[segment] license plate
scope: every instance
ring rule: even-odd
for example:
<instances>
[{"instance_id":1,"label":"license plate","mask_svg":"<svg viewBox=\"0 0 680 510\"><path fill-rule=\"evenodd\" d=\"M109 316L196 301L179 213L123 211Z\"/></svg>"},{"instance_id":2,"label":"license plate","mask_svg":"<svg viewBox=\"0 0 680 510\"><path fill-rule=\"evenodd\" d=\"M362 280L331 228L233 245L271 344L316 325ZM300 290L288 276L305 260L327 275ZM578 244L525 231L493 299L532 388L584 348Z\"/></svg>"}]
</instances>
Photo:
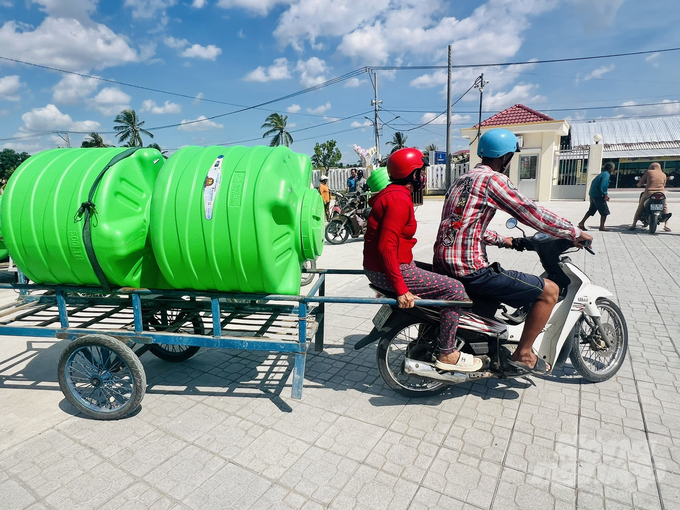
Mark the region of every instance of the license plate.
<instances>
[{"instance_id":1,"label":"license plate","mask_svg":"<svg viewBox=\"0 0 680 510\"><path fill-rule=\"evenodd\" d=\"M650 210L656 211L657 210L663 210L663 204L650 204Z\"/></svg>"},{"instance_id":2,"label":"license plate","mask_svg":"<svg viewBox=\"0 0 680 510\"><path fill-rule=\"evenodd\" d=\"M390 316L392 312L391 306L387 305L382 305L382 306L372 320L373 323L376 329L381 329L384 325Z\"/></svg>"}]
</instances>

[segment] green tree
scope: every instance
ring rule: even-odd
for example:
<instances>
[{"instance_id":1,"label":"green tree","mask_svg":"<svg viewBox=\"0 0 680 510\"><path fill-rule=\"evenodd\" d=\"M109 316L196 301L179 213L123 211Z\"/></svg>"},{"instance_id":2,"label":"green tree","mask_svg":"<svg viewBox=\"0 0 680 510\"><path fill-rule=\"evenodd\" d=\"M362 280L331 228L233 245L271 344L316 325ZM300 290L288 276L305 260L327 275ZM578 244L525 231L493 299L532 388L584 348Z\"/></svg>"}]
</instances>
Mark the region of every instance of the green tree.
<instances>
[{"instance_id":1,"label":"green tree","mask_svg":"<svg viewBox=\"0 0 680 510\"><path fill-rule=\"evenodd\" d=\"M392 141L385 142L388 145L392 145L393 147L390 153L391 154L401 149L406 147L406 143L408 136L401 132L395 132Z\"/></svg>"},{"instance_id":2,"label":"green tree","mask_svg":"<svg viewBox=\"0 0 680 510\"><path fill-rule=\"evenodd\" d=\"M158 150L162 155L164 159L168 159L168 156L166 155L168 151L167 150L163 150L159 144L155 143L152 143L146 146L149 148L152 148Z\"/></svg>"},{"instance_id":3,"label":"green tree","mask_svg":"<svg viewBox=\"0 0 680 510\"><path fill-rule=\"evenodd\" d=\"M145 122L139 120L135 110L124 110L115 118L114 122L119 125L114 126L114 130L117 131L116 137L118 138L119 142L128 142L124 145L131 147L143 147L143 142L141 136L143 134L153 139L154 135L142 127Z\"/></svg>"},{"instance_id":4,"label":"green tree","mask_svg":"<svg viewBox=\"0 0 680 510\"><path fill-rule=\"evenodd\" d=\"M274 135L270 143L270 147L274 147L282 145L289 147L294 141L292 136L286 129L288 116L283 116L277 113L273 113L267 117L265 123L260 127L267 130L263 135L264 138Z\"/></svg>"},{"instance_id":5,"label":"green tree","mask_svg":"<svg viewBox=\"0 0 680 510\"><path fill-rule=\"evenodd\" d=\"M334 140L328 140L322 144L316 143L314 149L314 155L310 158L314 168L325 169L325 173L327 176L329 168L337 166L342 158L341 152L337 147L337 142Z\"/></svg>"},{"instance_id":6,"label":"green tree","mask_svg":"<svg viewBox=\"0 0 680 510\"><path fill-rule=\"evenodd\" d=\"M427 145L425 149L426 152L433 152L438 150L437 145L433 143Z\"/></svg>"},{"instance_id":7,"label":"green tree","mask_svg":"<svg viewBox=\"0 0 680 510\"><path fill-rule=\"evenodd\" d=\"M0 178L8 179L17 167L31 156L25 152L18 153L12 149L5 149L0 152Z\"/></svg>"},{"instance_id":8,"label":"green tree","mask_svg":"<svg viewBox=\"0 0 680 510\"><path fill-rule=\"evenodd\" d=\"M81 145L82 148L102 148L111 147L111 145L106 144L101 136L97 132L93 132L86 136Z\"/></svg>"}]
</instances>

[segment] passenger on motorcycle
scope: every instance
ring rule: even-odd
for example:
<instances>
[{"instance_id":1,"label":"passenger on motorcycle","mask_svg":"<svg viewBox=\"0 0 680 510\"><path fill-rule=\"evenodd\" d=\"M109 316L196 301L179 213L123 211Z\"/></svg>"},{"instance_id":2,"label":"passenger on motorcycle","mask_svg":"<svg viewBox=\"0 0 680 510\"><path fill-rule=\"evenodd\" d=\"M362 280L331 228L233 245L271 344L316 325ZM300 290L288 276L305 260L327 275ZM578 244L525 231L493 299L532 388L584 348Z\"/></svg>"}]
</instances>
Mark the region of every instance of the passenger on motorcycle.
<instances>
[{"instance_id":1,"label":"passenger on motorcycle","mask_svg":"<svg viewBox=\"0 0 680 510\"><path fill-rule=\"evenodd\" d=\"M411 148L397 150L388 160L387 169L392 183L370 199L369 204L372 208L368 221L364 247L364 266L368 279L375 285L381 288L395 291L399 308L412 308L416 297L431 299L462 300L466 297L462 284L455 279L418 268L413 260L412 250L417 241L414 237L417 226L411 192L422 188L422 173L427 165L427 161L419 150ZM455 348L459 314L459 307L441 308L441 321L438 358L434 365L441 370L465 372L473 372L482 369L482 362L471 355L458 352Z\"/></svg>"},{"instance_id":2,"label":"passenger on motorcycle","mask_svg":"<svg viewBox=\"0 0 680 510\"><path fill-rule=\"evenodd\" d=\"M530 307L519 343L509 363L519 370L541 374L552 369L532 351L533 343L546 324L559 296L559 286L548 279L502 268L498 263L490 264L486 254L486 245L512 247L512 240L486 228L499 208L527 225L547 234L572 240L576 246L592 238L566 220L543 208L521 194L506 175L515 152L520 152L516 135L506 129L491 129L480 138L477 153L483 160L476 167L456 180L447 193L440 226L434 248L434 271L454 277L463 283L468 294L473 301L487 302L495 310L500 302L516 308Z\"/></svg>"},{"instance_id":3,"label":"passenger on motorcycle","mask_svg":"<svg viewBox=\"0 0 680 510\"><path fill-rule=\"evenodd\" d=\"M645 191L641 194L636 212L635 213L634 220L629 230L635 230L637 221L644 208L644 203L653 193L660 192L666 194L665 189L667 178L659 163L653 162L637 183L637 187L645 186ZM659 219L664 222L664 231L671 231L667 220L672 216L668 212L667 206L664 202L664 215Z\"/></svg>"}]
</instances>

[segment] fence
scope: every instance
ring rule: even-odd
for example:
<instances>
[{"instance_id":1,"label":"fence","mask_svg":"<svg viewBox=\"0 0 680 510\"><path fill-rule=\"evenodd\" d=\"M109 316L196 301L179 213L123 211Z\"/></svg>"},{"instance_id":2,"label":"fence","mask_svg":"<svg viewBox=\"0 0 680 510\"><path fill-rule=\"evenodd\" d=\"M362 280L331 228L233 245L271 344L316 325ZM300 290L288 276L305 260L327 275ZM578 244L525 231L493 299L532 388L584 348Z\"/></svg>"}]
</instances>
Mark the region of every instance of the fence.
<instances>
[{"instance_id":1,"label":"fence","mask_svg":"<svg viewBox=\"0 0 680 510\"><path fill-rule=\"evenodd\" d=\"M437 165L432 165L427 168L427 174L426 193L432 195L443 194L447 191L446 174L446 165L441 164ZM452 165L449 184L453 183L458 178L469 170L469 162Z\"/></svg>"},{"instance_id":2,"label":"fence","mask_svg":"<svg viewBox=\"0 0 680 510\"><path fill-rule=\"evenodd\" d=\"M328 174L329 180L328 185L331 191L344 191L347 186L347 179L349 178L352 168L330 168ZM313 173L312 183L315 188L318 188L320 182L321 170L314 170ZM354 167L358 170L363 170L366 180L370 176L370 172L367 172L367 169L359 167Z\"/></svg>"},{"instance_id":3,"label":"fence","mask_svg":"<svg viewBox=\"0 0 680 510\"><path fill-rule=\"evenodd\" d=\"M589 149L563 149L555 152L554 169L551 196L551 200L568 199L585 199L589 153Z\"/></svg>"}]
</instances>

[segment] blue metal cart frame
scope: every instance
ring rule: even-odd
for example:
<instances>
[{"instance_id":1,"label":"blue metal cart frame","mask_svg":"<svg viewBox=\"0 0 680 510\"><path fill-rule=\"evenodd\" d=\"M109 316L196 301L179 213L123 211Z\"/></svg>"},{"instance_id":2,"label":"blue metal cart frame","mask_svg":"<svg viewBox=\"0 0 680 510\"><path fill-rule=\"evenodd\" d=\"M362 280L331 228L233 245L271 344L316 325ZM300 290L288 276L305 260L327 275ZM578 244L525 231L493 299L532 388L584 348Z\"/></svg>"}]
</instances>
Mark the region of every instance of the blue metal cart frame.
<instances>
[{"instance_id":1,"label":"blue metal cart frame","mask_svg":"<svg viewBox=\"0 0 680 510\"><path fill-rule=\"evenodd\" d=\"M300 399L302 395L306 355L310 341L314 340L315 351L322 351L324 346L325 303L369 304L397 304L394 299L325 296L327 275L364 275L363 270L317 269L308 272L317 274L318 278L306 295L240 294L176 290L160 290L121 288L102 295L103 288L27 284L20 273L18 284L0 284L0 288L18 290L20 295L16 302L0 307L0 336L52 337L75 340L94 333L119 340L138 356L154 345L206 347L294 354L292 398ZM150 330L148 314L163 310L179 310L188 317L198 317L208 328L205 334ZM255 317L255 331L238 331L234 334L233 321L244 316ZM416 304L426 306L451 306L458 303L438 300L418 300ZM279 328L285 338L270 332L281 319L287 322ZM107 419L107 415L93 412L91 417Z\"/></svg>"}]
</instances>

